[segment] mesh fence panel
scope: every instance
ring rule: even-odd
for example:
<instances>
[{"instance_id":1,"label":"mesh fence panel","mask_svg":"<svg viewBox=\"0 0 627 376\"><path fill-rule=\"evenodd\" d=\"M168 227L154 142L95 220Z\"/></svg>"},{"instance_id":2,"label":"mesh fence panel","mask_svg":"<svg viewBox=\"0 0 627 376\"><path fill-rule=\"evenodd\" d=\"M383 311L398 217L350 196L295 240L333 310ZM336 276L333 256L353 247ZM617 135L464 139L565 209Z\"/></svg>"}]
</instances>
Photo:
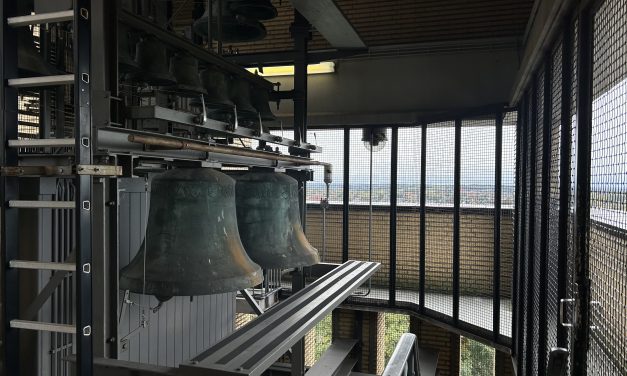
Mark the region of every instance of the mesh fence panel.
<instances>
[{"instance_id":1,"label":"mesh fence panel","mask_svg":"<svg viewBox=\"0 0 627 376\"><path fill-rule=\"evenodd\" d=\"M559 301L558 290L558 261L560 224L559 220L560 206L560 160L561 124L561 103L562 84L561 75L562 53L562 45L560 41L552 51L551 92L551 113L550 166L549 177L549 218L547 260L547 273L546 286L547 290L546 301L546 323L547 349L557 346L557 329Z\"/></svg>"},{"instance_id":2,"label":"mesh fence panel","mask_svg":"<svg viewBox=\"0 0 627 376\"><path fill-rule=\"evenodd\" d=\"M500 326L500 333L508 337L512 337L512 294L513 272L514 246L514 215L516 155L516 132L517 112L510 112L505 115L503 122L502 143L501 210L501 249L500 268L501 272L500 279L500 315L501 319Z\"/></svg>"},{"instance_id":3,"label":"mesh fence panel","mask_svg":"<svg viewBox=\"0 0 627 376\"><path fill-rule=\"evenodd\" d=\"M455 131L453 121L444 123L430 124L427 127L426 192L426 204L429 209L426 214L425 301L425 307L452 317L452 262L453 254L452 250L453 236L453 200L454 186L453 182L454 168L454 147Z\"/></svg>"},{"instance_id":4,"label":"mesh fence panel","mask_svg":"<svg viewBox=\"0 0 627 376\"><path fill-rule=\"evenodd\" d=\"M627 69L627 0L605 1L594 17L593 84L591 166L591 184L589 262L591 286L591 319L590 344L588 352L588 373L596 375L627 375L627 314L627 176L624 169L627 164Z\"/></svg>"},{"instance_id":5,"label":"mesh fence panel","mask_svg":"<svg viewBox=\"0 0 627 376\"><path fill-rule=\"evenodd\" d=\"M530 320L532 327L532 350L531 371L533 375L538 374L540 366L538 362L540 339L539 321L541 302L540 296L541 294L540 290L544 285L544 281L541 281L541 274L542 262L541 253L543 252L541 242L542 236L542 183L543 154L544 96L544 71L542 68L537 75L537 90L534 94L537 99L537 107L533 109L536 113L536 127L532 136L535 144L535 159L531 162L535 164L535 189L534 214L534 239L533 246L530 248L533 253L533 257L532 302L532 314Z\"/></svg>"},{"instance_id":6,"label":"mesh fence panel","mask_svg":"<svg viewBox=\"0 0 627 376\"><path fill-rule=\"evenodd\" d=\"M570 151L570 171L569 194L568 223L567 230L568 234L567 257L567 285L566 283L567 298L574 298L575 292L574 278L575 274L574 236L575 232L574 225L575 192L576 172L576 136L577 126L576 121L577 111L576 107L577 103L577 63L578 45L577 41L578 37L578 22L575 20L571 26L572 32L572 38L571 42L572 54L570 63L571 69L571 81L570 110L571 114L570 125L571 138ZM572 322L572 305L569 305L565 312L565 321ZM570 340L572 332L569 330L567 338L569 349L571 345ZM568 364L569 371L572 360L569 356Z\"/></svg>"},{"instance_id":7,"label":"mesh fence panel","mask_svg":"<svg viewBox=\"0 0 627 376\"><path fill-rule=\"evenodd\" d=\"M350 207L349 218L349 259L378 261L383 266L371 277L371 284L367 283L355 293L356 297L365 295L367 302L374 298L379 302L388 300L389 270L389 223L390 185L391 129L384 129L388 142L379 150L373 148L372 159L372 188L370 192L370 152L367 145L362 141L362 129L351 129L350 136L349 203ZM372 223L370 223L369 199L372 194ZM371 235L371 249L369 253L369 239Z\"/></svg>"},{"instance_id":8,"label":"mesh fence panel","mask_svg":"<svg viewBox=\"0 0 627 376\"><path fill-rule=\"evenodd\" d=\"M460 221L460 304L459 319L490 331L493 326L493 306L494 238L494 192L495 170L495 142L496 132L494 119L487 120L463 120L461 134Z\"/></svg>"},{"instance_id":9,"label":"mesh fence panel","mask_svg":"<svg viewBox=\"0 0 627 376\"><path fill-rule=\"evenodd\" d=\"M522 375L527 375L528 358L530 357L529 332L530 325L529 304L534 304L531 302L532 296L532 291L529 278L532 270L530 263L532 260L530 256L531 243L533 237L529 219L532 214L533 204L531 200L531 191L533 179L531 175L533 159L532 158L531 141L535 134L532 125L531 118L533 109L531 98L532 92L527 93L527 103L525 120L525 144L526 150L525 192L526 192L524 204L525 215L524 218L524 233L523 246L521 250L522 254L521 292L522 297L521 301L522 323L522 346L521 353L525 358L520 360Z\"/></svg>"},{"instance_id":10,"label":"mesh fence panel","mask_svg":"<svg viewBox=\"0 0 627 376\"><path fill-rule=\"evenodd\" d=\"M397 285L396 300L419 304L420 222L420 214L421 150L422 128L400 128L398 132L398 146L399 150L397 196L398 213L397 218Z\"/></svg>"},{"instance_id":11,"label":"mesh fence panel","mask_svg":"<svg viewBox=\"0 0 627 376\"><path fill-rule=\"evenodd\" d=\"M333 164L332 182L329 188L329 205L324 214L322 199L326 199L326 186L324 182L323 166L312 166L313 174L313 181L307 182L306 200L307 204L307 212L306 235L311 244L318 250L322 262L342 263L342 232L343 210L343 159L344 133L343 129L308 131L308 140L323 148L323 153L312 155L313 159Z\"/></svg>"}]
</instances>

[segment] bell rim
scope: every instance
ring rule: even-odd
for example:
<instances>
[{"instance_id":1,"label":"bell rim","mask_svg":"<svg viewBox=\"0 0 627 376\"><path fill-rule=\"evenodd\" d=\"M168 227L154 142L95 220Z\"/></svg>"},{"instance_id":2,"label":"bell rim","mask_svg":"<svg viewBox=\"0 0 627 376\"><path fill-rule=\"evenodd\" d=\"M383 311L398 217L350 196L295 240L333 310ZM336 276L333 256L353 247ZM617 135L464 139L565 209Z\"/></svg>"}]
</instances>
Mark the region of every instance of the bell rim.
<instances>
[{"instance_id":1,"label":"bell rim","mask_svg":"<svg viewBox=\"0 0 627 376\"><path fill-rule=\"evenodd\" d=\"M119 285L121 290L128 290L134 293L149 295L172 296L194 296L219 294L233 292L258 285L264 280L261 266L258 265L254 272L244 275L240 275L227 278L213 280L209 277L202 280L191 281L192 285L190 288L190 281L174 282L170 281L146 280L146 284L144 289L144 280L140 278L134 278L122 275L124 272L124 267L120 272ZM185 294L178 292L183 290Z\"/></svg>"}]
</instances>

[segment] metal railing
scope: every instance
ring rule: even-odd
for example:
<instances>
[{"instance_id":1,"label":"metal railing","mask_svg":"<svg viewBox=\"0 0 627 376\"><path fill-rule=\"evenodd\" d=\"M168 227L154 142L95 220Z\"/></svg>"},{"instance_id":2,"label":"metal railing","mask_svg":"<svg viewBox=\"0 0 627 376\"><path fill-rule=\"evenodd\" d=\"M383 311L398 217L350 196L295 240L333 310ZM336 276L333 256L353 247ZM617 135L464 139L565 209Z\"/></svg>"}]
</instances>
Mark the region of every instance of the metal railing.
<instances>
[{"instance_id":1,"label":"metal railing","mask_svg":"<svg viewBox=\"0 0 627 376\"><path fill-rule=\"evenodd\" d=\"M389 361L383 373L383 376L420 376L416 336L410 333L406 333L401 336Z\"/></svg>"}]
</instances>

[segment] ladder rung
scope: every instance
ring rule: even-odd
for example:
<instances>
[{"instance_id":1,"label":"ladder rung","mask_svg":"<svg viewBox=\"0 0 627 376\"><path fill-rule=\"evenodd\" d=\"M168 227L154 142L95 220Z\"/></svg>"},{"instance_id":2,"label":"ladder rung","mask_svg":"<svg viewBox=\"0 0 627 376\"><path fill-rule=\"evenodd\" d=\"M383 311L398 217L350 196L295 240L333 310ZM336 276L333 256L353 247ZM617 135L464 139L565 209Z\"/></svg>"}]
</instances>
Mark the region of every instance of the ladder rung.
<instances>
[{"instance_id":1,"label":"ladder rung","mask_svg":"<svg viewBox=\"0 0 627 376\"><path fill-rule=\"evenodd\" d=\"M12 268L19 269L44 270L65 271L74 272L76 269L76 265L73 263L49 262L38 261L18 260L10 260L8 265Z\"/></svg>"},{"instance_id":2,"label":"ladder rung","mask_svg":"<svg viewBox=\"0 0 627 376\"><path fill-rule=\"evenodd\" d=\"M38 87L51 86L73 84L75 80L74 74L64 74L62 75L40 76L36 77L32 77L18 78L8 79L8 85L15 88Z\"/></svg>"},{"instance_id":3,"label":"ladder rung","mask_svg":"<svg viewBox=\"0 0 627 376\"><path fill-rule=\"evenodd\" d=\"M65 139L28 139L8 140L8 146L14 148L44 147L71 147L75 146L75 140L70 138Z\"/></svg>"},{"instance_id":4,"label":"ladder rung","mask_svg":"<svg viewBox=\"0 0 627 376\"><path fill-rule=\"evenodd\" d=\"M61 22L69 21L73 20L74 16L74 10L65 10L67 11L62 11L42 13L38 14L21 16L11 17L7 19L7 25L14 27L27 26L31 25Z\"/></svg>"},{"instance_id":5,"label":"ladder rung","mask_svg":"<svg viewBox=\"0 0 627 376\"><path fill-rule=\"evenodd\" d=\"M9 200L9 208L28 208L37 209L41 208L60 209L75 209L75 201L54 201L32 200Z\"/></svg>"},{"instance_id":6,"label":"ladder rung","mask_svg":"<svg viewBox=\"0 0 627 376\"><path fill-rule=\"evenodd\" d=\"M47 323L43 322L22 320L21 320L11 320L10 324L11 328L34 330L39 331L56 332L61 333L76 334L76 328L74 325L66 324Z\"/></svg>"}]
</instances>

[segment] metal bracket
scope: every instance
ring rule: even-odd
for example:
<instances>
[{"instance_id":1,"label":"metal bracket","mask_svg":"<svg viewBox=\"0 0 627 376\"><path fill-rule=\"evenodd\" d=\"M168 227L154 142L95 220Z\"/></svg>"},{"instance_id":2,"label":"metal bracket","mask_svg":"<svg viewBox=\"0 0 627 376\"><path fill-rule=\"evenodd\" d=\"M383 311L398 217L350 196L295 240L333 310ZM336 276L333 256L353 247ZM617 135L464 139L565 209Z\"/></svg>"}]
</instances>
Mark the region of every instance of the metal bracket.
<instances>
[{"instance_id":1,"label":"metal bracket","mask_svg":"<svg viewBox=\"0 0 627 376\"><path fill-rule=\"evenodd\" d=\"M76 173L79 175L105 176L122 176L123 171L121 166L105 165L76 165Z\"/></svg>"},{"instance_id":2,"label":"metal bracket","mask_svg":"<svg viewBox=\"0 0 627 376\"><path fill-rule=\"evenodd\" d=\"M560 324L564 327L565 327L569 328L574 326L574 321L573 323L569 323L565 322L565 313L564 309L565 303L571 303L575 302L575 299L571 298L567 299L560 299L559 311L560 319Z\"/></svg>"}]
</instances>

